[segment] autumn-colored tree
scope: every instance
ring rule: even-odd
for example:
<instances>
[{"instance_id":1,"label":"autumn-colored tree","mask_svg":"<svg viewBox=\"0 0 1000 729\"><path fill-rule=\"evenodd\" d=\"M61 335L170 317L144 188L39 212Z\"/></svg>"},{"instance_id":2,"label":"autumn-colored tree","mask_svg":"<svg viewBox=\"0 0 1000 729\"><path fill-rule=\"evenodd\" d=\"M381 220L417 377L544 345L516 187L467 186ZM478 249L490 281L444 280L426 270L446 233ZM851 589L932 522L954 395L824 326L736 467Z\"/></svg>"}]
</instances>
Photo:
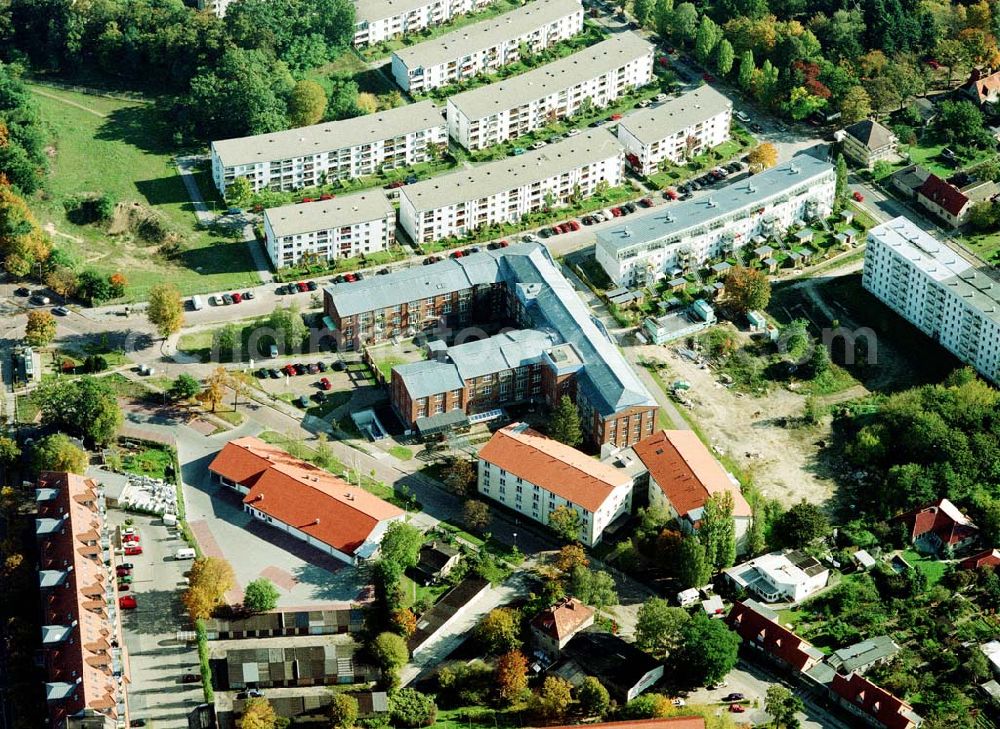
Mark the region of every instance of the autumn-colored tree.
<instances>
[{"instance_id":1,"label":"autumn-colored tree","mask_svg":"<svg viewBox=\"0 0 1000 729\"><path fill-rule=\"evenodd\" d=\"M243 714L238 723L239 729L275 729L277 717L271 703L265 697L252 697L247 700Z\"/></svg>"},{"instance_id":2,"label":"autumn-colored tree","mask_svg":"<svg viewBox=\"0 0 1000 729\"><path fill-rule=\"evenodd\" d=\"M75 444L70 437L62 433L53 433L32 444L31 460L33 468L36 472L47 471L63 471L83 475L89 464L89 459L86 453Z\"/></svg>"},{"instance_id":3,"label":"autumn-colored tree","mask_svg":"<svg viewBox=\"0 0 1000 729\"><path fill-rule=\"evenodd\" d=\"M416 631L417 625L416 615L408 608L402 608L393 612L391 618L391 622L394 629L408 639Z\"/></svg>"},{"instance_id":4,"label":"autumn-colored tree","mask_svg":"<svg viewBox=\"0 0 1000 729\"><path fill-rule=\"evenodd\" d=\"M475 531L482 531L488 526L490 519L490 511L488 506L485 502L478 500L469 500L464 503L463 510L463 520L466 526Z\"/></svg>"},{"instance_id":5,"label":"autumn-colored tree","mask_svg":"<svg viewBox=\"0 0 1000 729\"><path fill-rule=\"evenodd\" d=\"M301 127L315 124L322 120L327 107L327 98L323 87L314 81L304 79L297 82L290 95L288 103L288 114L290 124L295 127Z\"/></svg>"},{"instance_id":6,"label":"autumn-colored tree","mask_svg":"<svg viewBox=\"0 0 1000 729\"><path fill-rule=\"evenodd\" d=\"M183 600L191 618L195 620L210 617L213 611L225 602L225 595L236 583L233 567L224 559L216 557L196 558L190 572L190 585L183 595Z\"/></svg>"},{"instance_id":7,"label":"autumn-colored tree","mask_svg":"<svg viewBox=\"0 0 1000 729\"><path fill-rule=\"evenodd\" d=\"M369 92L362 92L358 94L356 104L358 109L362 111L365 114L371 114L376 112L379 106L378 99L375 95Z\"/></svg>"},{"instance_id":8,"label":"autumn-colored tree","mask_svg":"<svg viewBox=\"0 0 1000 729\"><path fill-rule=\"evenodd\" d=\"M565 574L570 573L576 566L589 567L589 560L582 546L578 544L569 544L562 547L556 556L554 564L559 571Z\"/></svg>"},{"instance_id":9,"label":"autumn-colored tree","mask_svg":"<svg viewBox=\"0 0 1000 729\"><path fill-rule=\"evenodd\" d=\"M748 162L751 172L759 172L772 167L776 165L778 160L778 153L776 148L773 144L765 142L759 145L748 154Z\"/></svg>"},{"instance_id":10,"label":"autumn-colored tree","mask_svg":"<svg viewBox=\"0 0 1000 729\"><path fill-rule=\"evenodd\" d=\"M28 312L25 334L25 339L30 346L40 347L48 344L55 338L57 326L55 318L50 311L42 309L35 309Z\"/></svg>"},{"instance_id":11,"label":"autumn-colored tree","mask_svg":"<svg viewBox=\"0 0 1000 729\"><path fill-rule=\"evenodd\" d=\"M0 261L4 270L16 277L23 277L28 275L48 259L51 253L51 244L24 200L15 191L5 179L0 186Z\"/></svg>"},{"instance_id":12,"label":"autumn-colored tree","mask_svg":"<svg viewBox=\"0 0 1000 729\"><path fill-rule=\"evenodd\" d=\"M127 277L119 271L110 275L108 281L110 288L111 298L116 299L124 296L128 283Z\"/></svg>"},{"instance_id":13,"label":"autumn-colored tree","mask_svg":"<svg viewBox=\"0 0 1000 729\"><path fill-rule=\"evenodd\" d=\"M75 271L68 267L62 266L58 266L46 274L45 281L47 286L58 295L65 298L70 297L75 294L78 287L78 277Z\"/></svg>"},{"instance_id":14,"label":"autumn-colored tree","mask_svg":"<svg viewBox=\"0 0 1000 729\"><path fill-rule=\"evenodd\" d=\"M544 681L541 689L535 699L533 708L538 715L547 720L554 720L563 718L572 700L572 685L566 680L557 676L547 676Z\"/></svg>"},{"instance_id":15,"label":"autumn-colored tree","mask_svg":"<svg viewBox=\"0 0 1000 729\"><path fill-rule=\"evenodd\" d=\"M492 610L482 619L475 630L476 636L487 653L495 655L506 653L519 648L521 644L519 635L520 631L520 612L514 608L500 607Z\"/></svg>"},{"instance_id":16,"label":"autumn-colored tree","mask_svg":"<svg viewBox=\"0 0 1000 729\"><path fill-rule=\"evenodd\" d=\"M745 313L752 310L762 310L766 308L770 300L771 292L771 285L765 274L758 270L740 266L735 266L729 270L725 284L726 299L735 310L740 313Z\"/></svg>"},{"instance_id":17,"label":"autumn-colored tree","mask_svg":"<svg viewBox=\"0 0 1000 729\"><path fill-rule=\"evenodd\" d=\"M467 496L476 479L476 473L471 461L468 458L457 456L449 460L443 479L446 486L454 493L459 496Z\"/></svg>"},{"instance_id":18,"label":"autumn-colored tree","mask_svg":"<svg viewBox=\"0 0 1000 729\"><path fill-rule=\"evenodd\" d=\"M509 704L517 700L526 691L528 684L528 662L521 650L512 650L500 656L497 662L496 677L498 692L501 699Z\"/></svg>"},{"instance_id":19,"label":"autumn-colored tree","mask_svg":"<svg viewBox=\"0 0 1000 729\"><path fill-rule=\"evenodd\" d=\"M184 308L179 291L174 285L167 283L154 285L149 292L149 300L147 310L147 317L164 339L179 331L184 323Z\"/></svg>"},{"instance_id":20,"label":"autumn-colored tree","mask_svg":"<svg viewBox=\"0 0 1000 729\"><path fill-rule=\"evenodd\" d=\"M221 366L214 370L212 374L206 379L204 388L201 393L197 396L202 403L208 405L213 413L222 402L224 398L226 388L229 382L229 373Z\"/></svg>"},{"instance_id":21,"label":"autumn-colored tree","mask_svg":"<svg viewBox=\"0 0 1000 729\"><path fill-rule=\"evenodd\" d=\"M583 524L581 514L575 509L566 505L560 505L549 514L548 521L549 527L565 540L570 541L579 541L581 528Z\"/></svg>"}]
</instances>

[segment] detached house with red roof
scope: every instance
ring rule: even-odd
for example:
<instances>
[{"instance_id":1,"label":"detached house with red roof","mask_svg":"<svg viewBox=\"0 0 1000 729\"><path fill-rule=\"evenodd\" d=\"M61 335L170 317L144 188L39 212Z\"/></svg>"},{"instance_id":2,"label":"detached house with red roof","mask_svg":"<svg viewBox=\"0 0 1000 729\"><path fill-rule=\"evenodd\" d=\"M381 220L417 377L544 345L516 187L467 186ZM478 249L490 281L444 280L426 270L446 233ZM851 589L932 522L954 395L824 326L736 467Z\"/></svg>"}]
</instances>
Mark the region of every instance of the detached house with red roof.
<instances>
[{"instance_id":1,"label":"detached house with red roof","mask_svg":"<svg viewBox=\"0 0 1000 729\"><path fill-rule=\"evenodd\" d=\"M696 531L704 512L705 505L714 494L729 493L733 496L735 531L738 552L743 550L752 517L751 508L742 494L738 481L722 467L693 431L664 430L647 437L632 448L648 472L648 493L650 505L667 509L680 524L682 529L690 534Z\"/></svg>"},{"instance_id":2,"label":"detached house with red roof","mask_svg":"<svg viewBox=\"0 0 1000 729\"><path fill-rule=\"evenodd\" d=\"M872 726L887 729L914 729L923 723L922 717L914 712L912 706L858 674L852 673L846 676L838 673L834 675L830 691L842 707L859 719Z\"/></svg>"},{"instance_id":3,"label":"detached house with red roof","mask_svg":"<svg viewBox=\"0 0 1000 729\"><path fill-rule=\"evenodd\" d=\"M979 535L978 527L946 498L935 503L902 515L898 518L908 525L911 541L917 550L925 553L954 552L972 545Z\"/></svg>"},{"instance_id":4,"label":"detached house with red roof","mask_svg":"<svg viewBox=\"0 0 1000 729\"><path fill-rule=\"evenodd\" d=\"M1000 565L1000 550L994 548L973 555L959 562L959 569L978 569L982 567L990 567L995 568Z\"/></svg>"},{"instance_id":5,"label":"detached house with red roof","mask_svg":"<svg viewBox=\"0 0 1000 729\"><path fill-rule=\"evenodd\" d=\"M580 542L591 547L601 540L604 530L617 519L631 512L633 480L629 474L588 456L576 449L544 436L522 423L515 423L497 431L479 453L478 472L478 491L483 495L497 501L537 522L548 524L549 515L558 507L566 506L577 511L581 518Z\"/></svg>"},{"instance_id":6,"label":"detached house with red roof","mask_svg":"<svg viewBox=\"0 0 1000 729\"><path fill-rule=\"evenodd\" d=\"M962 89L966 96L979 106L985 103L997 103L1000 99L1000 71L985 75L980 69L973 69L968 80Z\"/></svg>"},{"instance_id":7,"label":"detached house with red roof","mask_svg":"<svg viewBox=\"0 0 1000 729\"><path fill-rule=\"evenodd\" d=\"M566 597L539 613L530 623L531 634L534 642L538 648L551 658L557 657L561 651L576 634L594 623L595 611L575 597Z\"/></svg>"},{"instance_id":8,"label":"detached house with red roof","mask_svg":"<svg viewBox=\"0 0 1000 729\"><path fill-rule=\"evenodd\" d=\"M244 512L283 531L351 565L376 556L383 535L389 524L404 519L403 510L332 474L254 437L247 437L228 442L208 467L221 484L243 495Z\"/></svg>"},{"instance_id":9,"label":"detached house with red roof","mask_svg":"<svg viewBox=\"0 0 1000 729\"><path fill-rule=\"evenodd\" d=\"M995 198L1000 190L996 184L990 180L972 181L961 188L949 181L944 180L931 173L916 190L916 199L922 206L951 227L956 228L966 223L972 206L976 203Z\"/></svg>"}]
</instances>

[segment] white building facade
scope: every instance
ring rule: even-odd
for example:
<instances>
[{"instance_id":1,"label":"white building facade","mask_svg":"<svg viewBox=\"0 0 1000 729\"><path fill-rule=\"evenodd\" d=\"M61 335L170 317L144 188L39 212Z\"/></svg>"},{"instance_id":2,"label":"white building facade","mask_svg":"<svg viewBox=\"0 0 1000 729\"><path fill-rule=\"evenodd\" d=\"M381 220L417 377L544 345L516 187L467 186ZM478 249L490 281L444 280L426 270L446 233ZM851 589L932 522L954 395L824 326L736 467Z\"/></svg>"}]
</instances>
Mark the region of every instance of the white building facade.
<instances>
[{"instance_id":1,"label":"white building facade","mask_svg":"<svg viewBox=\"0 0 1000 729\"><path fill-rule=\"evenodd\" d=\"M709 195L670 206L629 220L597 234L596 259L617 286L632 287L653 283L671 274L691 270L711 259L745 247L758 236L778 239L797 221L806 222L828 216L834 203L836 175L832 164L807 155L801 156L757 175L712 191Z\"/></svg>"},{"instance_id":2,"label":"white building facade","mask_svg":"<svg viewBox=\"0 0 1000 729\"><path fill-rule=\"evenodd\" d=\"M931 236L906 218L897 218L870 229L865 254L862 284L873 295L993 383L1000 383L1000 283L983 273L955 250Z\"/></svg>"},{"instance_id":3,"label":"white building facade","mask_svg":"<svg viewBox=\"0 0 1000 729\"><path fill-rule=\"evenodd\" d=\"M624 159L622 147L609 131L602 129L592 129L579 135L525 154L499 160L400 188L399 222L414 242L421 243L456 236L464 236L485 225L518 221L526 214L541 209L549 199L555 206L564 204L576 193L585 198L591 196L603 181L611 188L622 184L624 179Z\"/></svg>"},{"instance_id":4,"label":"white building facade","mask_svg":"<svg viewBox=\"0 0 1000 729\"><path fill-rule=\"evenodd\" d=\"M481 149L521 136L561 118L573 116L587 100L595 108L604 107L633 90L651 82L653 74L653 46L636 34L623 32L565 58L499 82L450 97L447 103L447 118L449 135L466 149L474 150Z\"/></svg>"},{"instance_id":5,"label":"white building facade","mask_svg":"<svg viewBox=\"0 0 1000 729\"><path fill-rule=\"evenodd\" d=\"M492 0L361 0L356 3L355 32L353 43L354 47L363 47L380 43L418 32L426 28L443 24L454 18L480 9L490 4Z\"/></svg>"},{"instance_id":6,"label":"white building facade","mask_svg":"<svg viewBox=\"0 0 1000 729\"><path fill-rule=\"evenodd\" d=\"M321 185L339 179L350 179L374 174L380 169L393 169L427 161L433 157L432 146L442 150L448 143L447 129L441 108L429 101L418 103L359 117L268 134L211 142L211 153L213 180L221 195L238 176L248 179L255 192L265 189L292 190Z\"/></svg>"},{"instance_id":7,"label":"white building facade","mask_svg":"<svg viewBox=\"0 0 1000 729\"><path fill-rule=\"evenodd\" d=\"M489 73L518 60L522 43L536 53L580 33L583 27L583 9L578 0L534 0L504 15L462 28L444 36L393 52L391 63L393 77L400 87L411 94L422 93L485 73Z\"/></svg>"},{"instance_id":8,"label":"white building facade","mask_svg":"<svg viewBox=\"0 0 1000 729\"><path fill-rule=\"evenodd\" d=\"M695 90L656 106L627 115L618 124L618 138L625 148L627 161L640 174L646 176L655 173L664 160L680 165L689 159L721 144L729 139L732 114L732 101L710 86L704 85Z\"/></svg>"},{"instance_id":9,"label":"white building facade","mask_svg":"<svg viewBox=\"0 0 1000 729\"><path fill-rule=\"evenodd\" d=\"M395 210L382 189L377 189L327 200L289 205L265 210L263 223L267 253L276 269L296 265L303 261L328 261L381 251L391 246L395 240Z\"/></svg>"}]
</instances>

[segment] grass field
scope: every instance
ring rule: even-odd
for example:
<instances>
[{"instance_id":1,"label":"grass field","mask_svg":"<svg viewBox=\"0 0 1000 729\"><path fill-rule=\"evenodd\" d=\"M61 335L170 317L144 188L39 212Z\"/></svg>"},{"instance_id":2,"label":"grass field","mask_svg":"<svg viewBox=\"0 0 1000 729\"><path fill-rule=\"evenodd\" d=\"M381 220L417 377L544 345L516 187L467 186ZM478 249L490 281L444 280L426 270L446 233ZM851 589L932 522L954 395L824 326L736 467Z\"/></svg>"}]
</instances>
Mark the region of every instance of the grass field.
<instances>
[{"instance_id":1,"label":"grass field","mask_svg":"<svg viewBox=\"0 0 1000 729\"><path fill-rule=\"evenodd\" d=\"M172 132L166 115L153 105L117 100L40 86L31 86L41 113L51 134L51 170L45 193L32 199L32 207L53 238L54 244L72 253L83 268L93 268L106 273L122 271L129 280L128 298L141 301L151 285L168 279L187 294L248 286L260 282L245 244L196 227L197 222L183 182L172 163L173 148ZM72 224L67 218L62 203L72 195L88 192L105 192L122 202L138 202L164 215L169 227L184 237L184 250L175 262L156 258L154 248L132 240L130 235L111 237L100 226Z\"/></svg>"}]
</instances>

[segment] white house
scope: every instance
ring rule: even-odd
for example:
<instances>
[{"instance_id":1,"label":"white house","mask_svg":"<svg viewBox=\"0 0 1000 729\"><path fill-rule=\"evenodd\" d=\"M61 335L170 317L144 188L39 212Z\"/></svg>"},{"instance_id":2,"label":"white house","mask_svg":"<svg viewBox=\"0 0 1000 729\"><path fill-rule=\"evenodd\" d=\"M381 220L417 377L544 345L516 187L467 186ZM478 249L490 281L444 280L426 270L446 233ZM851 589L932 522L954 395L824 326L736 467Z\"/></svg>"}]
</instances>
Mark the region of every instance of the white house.
<instances>
[{"instance_id":1,"label":"white house","mask_svg":"<svg viewBox=\"0 0 1000 729\"><path fill-rule=\"evenodd\" d=\"M614 520L631 511L633 480L628 474L594 459L571 447L537 433L520 422L498 430L479 453L478 470L478 490L482 495L495 500L537 522L547 525L552 511L561 506L575 510L580 516L580 542L589 547L600 542L604 531Z\"/></svg>"},{"instance_id":2,"label":"white house","mask_svg":"<svg viewBox=\"0 0 1000 729\"><path fill-rule=\"evenodd\" d=\"M844 154L860 166L870 170L877 161L887 161L896 158L898 142L897 137L887 128L878 122L866 119L850 125L841 131L838 135L842 144Z\"/></svg>"},{"instance_id":3,"label":"white house","mask_svg":"<svg viewBox=\"0 0 1000 729\"><path fill-rule=\"evenodd\" d=\"M332 199L289 205L265 210L263 223L267 253L276 269L298 264L303 258L327 261L358 256L384 250L392 245L395 239L395 210L382 189L376 189Z\"/></svg>"},{"instance_id":4,"label":"white house","mask_svg":"<svg viewBox=\"0 0 1000 729\"><path fill-rule=\"evenodd\" d=\"M430 147L445 148L448 142L447 131L442 109L429 100L414 104L349 119L254 136L214 141L211 145L213 181L222 195L236 177L248 178L254 191L265 189L292 190L319 185L339 179L350 179L375 173L380 169L393 169L427 161L431 156Z\"/></svg>"},{"instance_id":5,"label":"white house","mask_svg":"<svg viewBox=\"0 0 1000 729\"><path fill-rule=\"evenodd\" d=\"M869 230L862 279L864 288L961 360L974 368L985 378L995 383L1000 382L1000 283L983 273L957 250L938 240L904 217L898 217Z\"/></svg>"},{"instance_id":6,"label":"white house","mask_svg":"<svg viewBox=\"0 0 1000 729\"><path fill-rule=\"evenodd\" d=\"M595 108L604 107L633 90L650 83L653 71L653 47L638 34L622 33L561 59L516 76L449 97L447 107L449 135L466 149L481 149L521 136L561 118L574 116L587 101Z\"/></svg>"},{"instance_id":7,"label":"white house","mask_svg":"<svg viewBox=\"0 0 1000 729\"><path fill-rule=\"evenodd\" d=\"M391 63L393 77L400 87L411 94L418 94L482 74L495 71L518 60L522 43L536 53L579 33L583 26L583 10L579 0L534 0L504 15L468 26L431 40L401 49L393 53Z\"/></svg>"},{"instance_id":8,"label":"white house","mask_svg":"<svg viewBox=\"0 0 1000 729\"><path fill-rule=\"evenodd\" d=\"M618 138L626 150L626 160L640 175L650 175L656 172L661 162L666 160L676 165L717 146L729 139L733 102L709 85L705 85L667 102L626 115L618 124Z\"/></svg>"},{"instance_id":9,"label":"white house","mask_svg":"<svg viewBox=\"0 0 1000 729\"><path fill-rule=\"evenodd\" d=\"M783 602L798 603L825 587L829 578L829 570L813 557L798 551L779 551L767 554L725 570L724 573L735 586L746 590L766 602Z\"/></svg>"},{"instance_id":10,"label":"white house","mask_svg":"<svg viewBox=\"0 0 1000 729\"><path fill-rule=\"evenodd\" d=\"M628 218L614 227L597 233L596 259L618 287L637 287L656 282L665 276L695 268L708 260L748 246L757 236L779 238L797 221L809 221L827 216L832 209L835 192L836 175L832 163L804 154L762 173L711 191L707 196L666 206L646 214Z\"/></svg>"},{"instance_id":11,"label":"white house","mask_svg":"<svg viewBox=\"0 0 1000 729\"><path fill-rule=\"evenodd\" d=\"M494 0L356 0L355 5L355 33L353 43L355 47L365 47L418 32L426 28L443 24L454 18L482 8L490 4Z\"/></svg>"}]
</instances>

